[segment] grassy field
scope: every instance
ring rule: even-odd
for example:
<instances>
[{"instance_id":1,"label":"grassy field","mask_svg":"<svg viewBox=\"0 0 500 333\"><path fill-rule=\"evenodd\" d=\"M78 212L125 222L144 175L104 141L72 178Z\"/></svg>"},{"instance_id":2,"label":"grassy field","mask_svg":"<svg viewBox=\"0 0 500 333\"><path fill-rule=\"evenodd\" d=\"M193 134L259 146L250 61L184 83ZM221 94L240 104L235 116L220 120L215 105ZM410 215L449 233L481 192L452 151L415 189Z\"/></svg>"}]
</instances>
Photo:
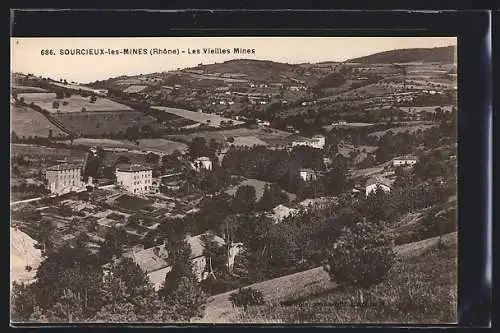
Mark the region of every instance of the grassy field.
<instances>
[{"instance_id":1,"label":"grassy field","mask_svg":"<svg viewBox=\"0 0 500 333\"><path fill-rule=\"evenodd\" d=\"M422 124L421 125L413 126L408 126L396 127L392 128L382 131L378 131L370 133L368 134L371 136L375 136L379 138L383 136L390 131L394 134L403 133L408 131L410 134L413 133L417 132L419 130L425 131L426 130L433 127L437 126L438 125L434 125L426 124L427 125Z\"/></svg>"},{"instance_id":2,"label":"grassy field","mask_svg":"<svg viewBox=\"0 0 500 333\"><path fill-rule=\"evenodd\" d=\"M435 109L439 107L440 108L444 111L449 112L450 112L453 106L449 105L443 106L439 106L435 105L437 106L414 107L399 107L399 109L405 112L412 113L418 113L422 112L431 113L435 113Z\"/></svg>"},{"instance_id":3,"label":"grassy field","mask_svg":"<svg viewBox=\"0 0 500 333\"><path fill-rule=\"evenodd\" d=\"M24 155L34 160L40 161L47 160L47 161L54 160L62 160L66 158L69 162L73 162L75 163L82 162L84 159L85 152L80 150L73 150L61 148L55 148L43 146L27 144L11 144L11 155Z\"/></svg>"},{"instance_id":4,"label":"grassy field","mask_svg":"<svg viewBox=\"0 0 500 333\"><path fill-rule=\"evenodd\" d=\"M293 276L282 277L280 281L270 280L254 286L258 290L263 283L263 294L270 293L266 300L267 305L250 307L247 311L229 309L221 310L223 298L230 293L214 296L207 307L207 312L215 314L218 322L247 323L331 323L340 324L373 323L398 323L402 324L413 323L438 324L457 322L457 233L452 233L442 237L442 247L438 247L438 237L397 247L398 258L397 262L388 275L385 281L364 291L364 299L362 303L355 290L340 286L335 288L326 272L313 276L314 270L293 274L297 276L304 275L303 279L311 275L308 284L315 283L319 287L314 291L306 291L303 283L286 284ZM282 293L275 292L269 287L270 283L280 287L283 285L289 288L288 296ZM292 290L297 290L300 294L296 296ZM211 318L207 313L204 318ZM315 268L319 271L323 268Z\"/></svg>"},{"instance_id":5,"label":"grassy field","mask_svg":"<svg viewBox=\"0 0 500 333\"><path fill-rule=\"evenodd\" d=\"M327 272L321 266L307 271L301 272L254 284L249 286L261 291L264 295L265 301L272 304L280 301L284 301L291 296L299 295L297 293L306 295L317 292L321 290L328 290L334 287ZM233 291L212 296L208 299L205 311L205 315L196 322L203 323L223 323L231 322L230 318L235 314L235 310L229 300L229 296Z\"/></svg>"},{"instance_id":6,"label":"grassy field","mask_svg":"<svg viewBox=\"0 0 500 333\"><path fill-rule=\"evenodd\" d=\"M18 95L19 99L22 96L27 104L33 103L39 106L43 109L45 109L52 113L70 113L81 112L84 107L87 112L108 111L132 111L132 109L126 105L120 104L105 98L97 97L96 102L92 103L90 101L90 97L83 97L79 95L72 95L70 98L56 99L56 93L24 93ZM59 108L55 109L52 104L55 100L59 102ZM66 101L68 105L64 105Z\"/></svg>"},{"instance_id":7,"label":"grassy field","mask_svg":"<svg viewBox=\"0 0 500 333\"><path fill-rule=\"evenodd\" d=\"M225 143L227 138L233 137L234 138L243 137L255 137L259 140L261 140L271 145L288 144L290 140L285 139L291 136L291 134L287 132L279 130L261 127L261 128L252 129L246 128L240 128L227 130L213 131L202 131L188 134L170 135L167 138L185 142L191 142L196 137L204 137L207 142L213 139L221 143Z\"/></svg>"},{"instance_id":8,"label":"grassy field","mask_svg":"<svg viewBox=\"0 0 500 333\"><path fill-rule=\"evenodd\" d=\"M39 93L46 92L48 91L42 88L29 86L15 85L15 84L11 86L12 93L18 93L16 94L25 93Z\"/></svg>"},{"instance_id":9,"label":"grassy field","mask_svg":"<svg viewBox=\"0 0 500 333\"><path fill-rule=\"evenodd\" d=\"M123 148L133 150L142 150L170 154L176 150L183 151L187 149L187 145L186 144L169 140L160 138L146 139L138 139L139 144L137 145L133 142L122 140L104 139L82 138L78 138L72 141L74 145L95 146L105 148ZM65 143L69 144L69 140Z\"/></svg>"},{"instance_id":10,"label":"grassy field","mask_svg":"<svg viewBox=\"0 0 500 333\"><path fill-rule=\"evenodd\" d=\"M182 117L193 121L201 123L206 124L212 127L219 127L222 121L227 122L231 121L235 125L243 124L243 122L223 117L217 115L191 111L181 109L166 107L154 106L152 108Z\"/></svg>"},{"instance_id":11,"label":"grassy field","mask_svg":"<svg viewBox=\"0 0 500 333\"><path fill-rule=\"evenodd\" d=\"M255 179L245 179L239 184L235 186L233 186L226 190L226 193L230 195L234 195L240 186L249 185L254 187L256 191L256 198L257 202L262 196L263 195L266 184L270 184L267 182ZM295 199L295 194L291 193L285 192L288 196L291 201Z\"/></svg>"},{"instance_id":12,"label":"grassy field","mask_svg":"<svg viewBox=\"0 0 500 333\"><path fill-rule=\"evenodd\" d=\"M145 85L132 85L123 90L124 93L137 93L147 88L149 86Z\"/></svg>"},{"instance_id":13,"label":"grassy field","mask_svg":"<svg viewBox=\"0 0 500 333\"><path fill-rule=\"evenodd\" d=\"M48 121L47 118L40 113L27 107L17 106L13 106L11 109L11 132L15 132L19 138L26 137L48 137L50 131L52 131L52 136L56 138L66 136L67 134Z\"/></svg>"},{"instance_id":14,"label":"grassy field","mask_svg":"<svg viewBox=\"0 0 500 333\"><path fill-rule=\"evenodd\" d=\"M127 128L135 126L141 128L145 125L149 125L154 129L162 127L154 117L133 111L117 112L116 111L108 112L100 111L102 112L90 112L68 113L55 114L54 117L60 120L63 124L77 133L84 135L100 135L112 133L117 134L126 132Z\"/></svg>"}]
</instances>

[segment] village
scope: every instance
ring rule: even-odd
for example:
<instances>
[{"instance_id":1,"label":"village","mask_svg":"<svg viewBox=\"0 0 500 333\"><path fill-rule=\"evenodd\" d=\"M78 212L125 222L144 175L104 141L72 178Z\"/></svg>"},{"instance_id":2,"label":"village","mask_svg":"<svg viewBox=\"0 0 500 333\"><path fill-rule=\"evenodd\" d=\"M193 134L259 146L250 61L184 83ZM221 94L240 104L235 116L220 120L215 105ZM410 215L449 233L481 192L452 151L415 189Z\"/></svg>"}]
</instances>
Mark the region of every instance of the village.
<instances>
[{"instance_id":1,"label":"village","mask_svg":"<svg viewBox=\"0 0 500 333\"><path fill-rule=\"evenodd\" d=\"M183 277L193 275L201 294L210 298L200 320L222 321L230 314L227 293L246 287L263 285L298 274L308 275L324 266L334 243L346 228L369 221L385 228L383 233L391 236L391 245L399 248L430 239L440 241L456 232L456 121L457 113L453 63L365 64L358 62L292 65L242 60L132 77L123 76L86 85L15 72L11 101L13 124L11 131L11 233L15 235L16 267L10 282L37 286L38 269L47 258L55 258L63 251L82 251L99 259L95 274L114 274L118 264L133 261L158 296L176 289ZM322 277L315 281L326 291L334 287ZM273 301L271 293L262 295L267 302ZM192 320L190 311L182 320Z\"/></svg>"}]
</instances>

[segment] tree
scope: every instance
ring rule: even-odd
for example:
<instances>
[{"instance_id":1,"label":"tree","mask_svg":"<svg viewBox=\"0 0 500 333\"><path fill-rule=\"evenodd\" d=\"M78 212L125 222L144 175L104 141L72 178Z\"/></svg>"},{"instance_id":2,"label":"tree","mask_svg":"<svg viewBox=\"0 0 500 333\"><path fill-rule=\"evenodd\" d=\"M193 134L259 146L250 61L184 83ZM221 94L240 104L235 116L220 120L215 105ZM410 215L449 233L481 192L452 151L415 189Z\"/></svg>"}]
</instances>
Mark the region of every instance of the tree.
<instances>
[{"instance_id":1,"label":"tree","mask_svg":"<svg viewBox=\"0 0 500 333\"><path fill-rule=\"evenodd\" d=\"M158 293L163 299L167 307L172 310L173 320L179 320L186 321L193 317L202 315L203 311L203 307L206 301L206 296L198 283L193 271L193 267L191 261L191 248L185 239L169 245L169 257L173 258L172 266L172 270L166 275L164 284Z\"/></svg>"},{"instance_id":2,"label":"tree","mask_svg":"<svg viewBox=\"0 0 500 333\"><path fill-rule=\"evenodd\" d=\"M363 304L363 290L379 283L383 281L389 271L395 262L396 257L390 240L382 229L375 224L365 223L358 223L350 228L345 228L331 250L327 261L328 265L326 267L333 281L359 289L360 302Z\"/></svg>"},{"instance_id":3,"label":"tree","mask_svg":"<svg viewBox=\"0 0 500 333\"><path fill-rule=\"evenodd\" d=\"M204 156L207 154L207 150L206 141L204 137L196 137L189 143L188 147L188 151L191 158L195 158L199 157Z\"/></svg>"},{"instance_id":4,"label":"tree","mask_svg":"<svg viewBox=\"0 0 500 333\"><path fill-rule=\"evenodd\" d=\"M248 287L246 288L241 288L236 292L230 294L229 299L233 305L239 307L243 306L245 311L247 310L248 306L256 305L260 305L264 304L264 299L263 294L261 291Z\"/></svg>"},{"instance_id":5,"label":"tree","mask_svg":"<svg viewBox=\"0 0 500 333\"><path fill-rule=\"evenodd\" d=\"M53 109L58 109L60 105L58 101L53 101L52 106Z\"/></svg>"},{"instance_id":6,"label":"tree","mask_svg":"<svg viewBox=\"0 0 500 333\"><path fill-rule=\"evenodd\" d=\"M119 155L115 163L116 164L130 164L131 161L130 160L127 156L123 155Z\"/></svg>"},{"instance_id":7,"label":"tree","mask_svg":"<svg viewBox=\"0 0 500 333\"><path fill-rule=\"evenodd\" d=\"M234 213L248 213L253 210L255 206L256 196L256 192L254 187L250 185L241 185L237 190L234 196L231 206Z\"/></svg>"},{"instance_id":8,"label":"tree","mask_svg":"<svg viewBox=\"0 0 500 333\"><path fill-rule=\"evenodd\" d=\"M56 251L52 252L41 264L37 270L36 274L35 291L36 304L43 310L58 314L66 308L61 309L61 305L76 309L71 316L74 318L80 315L80 311L85 316L94 313L100 305L99 295L100 285L102 278L102 270L96 258L87 250L83 248L73 248L66 246ZM67 312L66 319L70 316Z\"/></svg>"},{"instance_id":9,"label":"tree","mask_svg":"<svg viewBox=\"0 0 500 333\"><path fill-rule=\"evenodd\" d=\"M206 233L201 236L201 240L203 245L203 255L207 261L207 271L214 274L215 276L222 277L227 271L227 259L228 255L225 247L218 244L214 239L214 235L211 233Z\"/></svg>"},{"instance_id":10,"label":"tree","mask_svg":"<svg viewBox=\"0 0 500 333\"><path fill-rule=\"evenodd\" d=\"M160 160L160 156L159 155L152 152L149 153L145 155L147 156L145 158L147 163L152 164L158 164L159 160Z\"/></svg>"},{"instance_id":11,"label":"tree","mask_svg":"<svg viewBox=\"0 0 500 333\"><path fill-rule=\"evenodd\" d=\"M281 190L277 184L273 183L271 185L267 184L265 187L263 194L257 205L258 209L266 211L272 209L280 204L284 203L288 200L288 196Z\"/></svg>"},{"instance_id":12,"label":"tree","mask_svg":"<svg viewBox=\"0 0 500 333\"><path fill-rule=\"evenodd\" d=\"M56 93L56 98L59 99L63 99L64 97L64 92L61 90L57 90Z\"/></svg>"},{"instance_id":13,"label":"tree","mask_svg":"<svg viewBox=\"0 0 500 333\"><path fill-rule=\"evenodd\" d=\"M93 94L90 98L90 103L95 103L97 101L97 97L94 95Z\"/></svg>"},{"instance_id":14,"label":"tree","mask_svg":"<svg viewBox=\"0 0 500 333\"><path fill-rule=\"evenodd\" d=\"M40 222L38 231L38 235L41 243L42 243L42 250L44 254L47 254L47 251L52 248L53 243L52 242L52 238L53 232L55 228L51 221L45 219Z\"/></svg>"},{"instance_id":15,"label":"tree","mask_svg":"<svg viewBox=\"0 0 500 333\"><path fill-rule=\"evenodd\" d=\"M110 261L113 256L117 256L121 254L123 245L126 239L126 232L122 229L115 228L106 234L104 242L100 245L98 256L101 263L105 263Z\"/></svg>"}]
</instances>

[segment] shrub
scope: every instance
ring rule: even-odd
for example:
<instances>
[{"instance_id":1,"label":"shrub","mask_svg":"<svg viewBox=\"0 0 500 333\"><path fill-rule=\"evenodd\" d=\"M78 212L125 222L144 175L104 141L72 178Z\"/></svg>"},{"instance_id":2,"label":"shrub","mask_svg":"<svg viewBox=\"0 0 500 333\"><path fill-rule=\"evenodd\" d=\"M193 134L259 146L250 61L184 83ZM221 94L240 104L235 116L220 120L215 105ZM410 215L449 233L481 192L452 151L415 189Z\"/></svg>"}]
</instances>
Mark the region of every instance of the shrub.
<instances>
[{"instance_id":1,"label":"shrub","mask_svg":"<svg viewBox=\"0 0 500 333\"><path fill-rule=\"evenodd\" d=\"M336 282L355 287L360 288L360 297L362 303L362 290L379 283L383 281L389 271L395 262L396 256L393 250L391 242L378 225L367 223L358 223L352 227L344 229L338 240L335 244L328 259L328 270L330 275Z\"/></svg>"},{"instance_id":2,"label":"shrub","mask_svg":"<svg viewBox=\"0 0 500 333\"><path fill-rule=\"evenodd\" d=\"M232 293L229 297L229 300L232 302L233 306L239 307L243 306L246 311L248 306L255 305L260 305L264 304L264 299L263 295L261 291L250 288L241 288L236 292Z\"/></svg>"}]
</instances>

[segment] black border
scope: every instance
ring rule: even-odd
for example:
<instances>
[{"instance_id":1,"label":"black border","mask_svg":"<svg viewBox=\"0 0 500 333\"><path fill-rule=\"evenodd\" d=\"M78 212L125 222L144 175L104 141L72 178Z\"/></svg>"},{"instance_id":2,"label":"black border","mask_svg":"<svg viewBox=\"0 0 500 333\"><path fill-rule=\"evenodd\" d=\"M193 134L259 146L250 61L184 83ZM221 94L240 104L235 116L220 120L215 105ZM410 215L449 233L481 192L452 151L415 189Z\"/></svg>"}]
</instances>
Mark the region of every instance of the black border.
<instances>
[{"instance_id":1,"label":"black border","mask_svg":"<svg viewBox=\"0 0 500 333\"><path fill-rule=\"evenodd\" d=\"M488 173L488 165L490 156L489 137L492 101L492 73L491 50L489 46L490 13L486 11L380 11L242 10L238 11L220 10L149 11L143 10L124 11L98 10L10 10L10 32L13 37L50 37L181 36L458 36L459 96L459 182L458 186L459 200L459 302L460 326L477 327L489 325L491 309L491 290L485 279L486 258L489 254L487 246L489 209L487 205L491 197L488 186L491 182L491 177ZM365 328L366 325L339 326ZM294 325L289 327L309 327L312 325ZM235 325L218 325L218 327L235 327ZM153 327L158 325L139 325L143 327ZM317 327L331 327L328 325L313 325ZM93 325L77 325L88 328ZM214 325L200 325L205 328ZM384 328L401 326L389 325Z\"/></svg>"}]
</instances>

